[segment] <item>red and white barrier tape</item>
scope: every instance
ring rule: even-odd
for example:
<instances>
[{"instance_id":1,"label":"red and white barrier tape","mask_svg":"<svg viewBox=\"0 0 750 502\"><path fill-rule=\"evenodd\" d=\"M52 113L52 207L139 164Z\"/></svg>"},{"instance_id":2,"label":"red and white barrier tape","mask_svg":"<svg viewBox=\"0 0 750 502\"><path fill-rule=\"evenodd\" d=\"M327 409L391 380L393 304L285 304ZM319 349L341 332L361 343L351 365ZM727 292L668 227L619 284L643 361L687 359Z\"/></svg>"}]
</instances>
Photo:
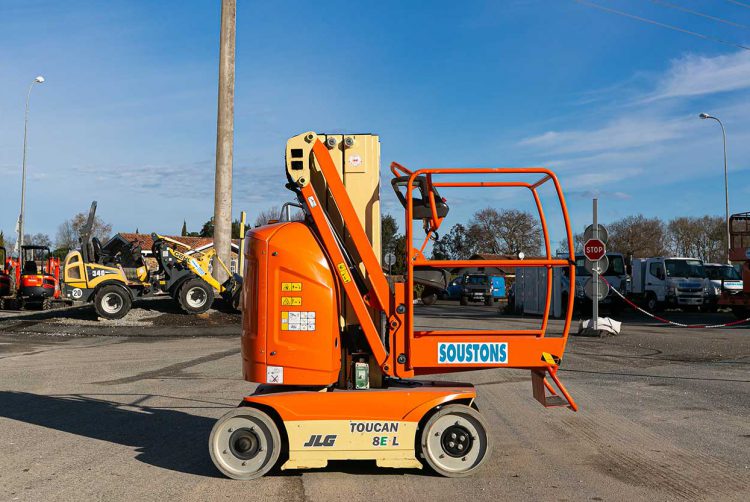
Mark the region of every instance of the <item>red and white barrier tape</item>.
<instances>
[{"instance_id":1,"label":"red and white barrier tape","mask_svg":"<svg viewBox=\"0 0 750 502\"><path fill-rule=\"evenodd\" d=\"M638 311L650 317L663 323L679 327L688 328L717 328L728 327L750 322L750 317L743 319L721 324L708 325L704 324L687 324L675 322L658 316L645 310L627 298L615 288L614 289L603 276L600 276L603 282L616 294L629 305Z\"/></svg>"}]
</instances>

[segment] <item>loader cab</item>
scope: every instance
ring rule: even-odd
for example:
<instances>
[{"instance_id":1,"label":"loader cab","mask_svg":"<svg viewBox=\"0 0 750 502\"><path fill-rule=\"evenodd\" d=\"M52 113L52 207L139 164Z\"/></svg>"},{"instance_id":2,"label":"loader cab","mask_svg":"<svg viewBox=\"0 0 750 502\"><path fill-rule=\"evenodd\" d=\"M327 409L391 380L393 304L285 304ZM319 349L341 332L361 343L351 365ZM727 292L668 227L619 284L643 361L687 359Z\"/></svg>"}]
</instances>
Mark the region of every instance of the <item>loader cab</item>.
<instances>
[{"instance_id":1,"label":"loader cab","mask_svg":"<svg viewBox=\"0 0 750 502\"><path fill-rule=\"evenodd\" d=\"M45 246L23 246L22 251L21 262L22 266L21 273L22 276L29 275L49 275L50 273L51 254L49 248Z\"/></svg>"}]
</instances>

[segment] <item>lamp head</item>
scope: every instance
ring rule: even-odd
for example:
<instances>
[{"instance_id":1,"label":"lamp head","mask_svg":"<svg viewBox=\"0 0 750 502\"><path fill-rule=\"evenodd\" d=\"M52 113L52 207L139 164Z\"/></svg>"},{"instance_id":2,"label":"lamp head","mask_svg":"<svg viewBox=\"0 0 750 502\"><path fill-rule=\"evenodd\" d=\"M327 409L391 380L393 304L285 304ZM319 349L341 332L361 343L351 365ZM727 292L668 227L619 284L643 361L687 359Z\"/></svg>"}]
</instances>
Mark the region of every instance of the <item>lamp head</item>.
<instances>
[{"instance_id":1,"label":"lamp head","mask_svg":"<svg viewBox=\"0 0 750 502\"><path fill-rule=\"evenodd\" d=\"M37 83L41 83L45 82L45 81L44 77L40 75L35 78L35 82Z\"/></svg>"},{"instance_id":2,"label":"lamp head","mask_svg":"<svg viewBox=\"0 0 750 502\"><path fill-rule=\"evenodd\" d=\"M712 118L709 114L705 113L700 113L699 116L701 119L705 119Z\"/></svg>"}]
</instances>

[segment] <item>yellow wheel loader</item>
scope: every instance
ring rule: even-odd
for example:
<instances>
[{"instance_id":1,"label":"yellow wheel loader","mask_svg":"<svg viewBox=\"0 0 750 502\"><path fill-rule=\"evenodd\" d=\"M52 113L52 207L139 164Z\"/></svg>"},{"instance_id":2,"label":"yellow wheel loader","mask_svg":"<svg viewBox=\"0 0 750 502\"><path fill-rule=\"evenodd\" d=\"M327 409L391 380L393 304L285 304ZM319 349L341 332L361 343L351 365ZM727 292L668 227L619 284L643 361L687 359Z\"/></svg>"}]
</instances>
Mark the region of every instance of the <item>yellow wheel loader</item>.
<instances>
[{"instance_id":1,"label":"yellow wheel loader","mask_svg":"<svg viewBox=\"0 0 750 502\"><path fill-rule=\"evenodd\" d=\"M130 309L134 300L161 294L170 294L185 312L193 314L203 313L211 308L216 292L236 308L241 288L241 277L230 273L221 260L216 259L231 277L223 284L218 283L210 274L210 262L214 255L213 250L207 253L198 252L183 244L158 234L151 234L154 243L151 251L158 264L158 270L150 271L143 257L141 247L135 242L128 243L112 240L102 247L100 240L91 236L97 204L93 202L81 236L81 249L69 252L64 262L62 292L64 298L75 301L92 302L98 315L106 319L119 319L125 316ZM186 248L184 252L178 251L176 247ZM193 250L191 256L184 253Z\"/></svg>"}]
</instances>

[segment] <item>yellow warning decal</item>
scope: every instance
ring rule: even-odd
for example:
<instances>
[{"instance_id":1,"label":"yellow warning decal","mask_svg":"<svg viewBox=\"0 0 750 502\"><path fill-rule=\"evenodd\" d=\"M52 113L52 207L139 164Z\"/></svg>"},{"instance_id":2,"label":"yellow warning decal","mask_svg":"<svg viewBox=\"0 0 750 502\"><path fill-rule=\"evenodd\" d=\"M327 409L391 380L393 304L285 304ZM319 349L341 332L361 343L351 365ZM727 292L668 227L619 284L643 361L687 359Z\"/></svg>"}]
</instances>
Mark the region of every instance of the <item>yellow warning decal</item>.
<instances>
[{"instance_id":1,"label":"yellow warning decal","mask_svg":"<svg viewBox=\"0 0 750 502\"><path fill-rule=\"evenodd\" d=\"M344 283L348 283L351 282L351 278L348 269L344 263L339 263L337 267Z\"/></svg>"},{"instance_id":2,"label":"yellow warning decal","mask_svg":"<svg viewBox=\"0 0 750 502\"><path fill-rule=\"evenodd\" d=\"M546 362L551 365L556 365L556 364L553 358L549 353L545 352L544 351L542 355L545 362Z\"/></svg>"},{"instance_id":3,"label":"yellow warning decal","mask_svg":"<svg viewBox=\"0 0 750 502\"><path fill-rule=\"evenodd\" d=\"M294 291L292 292L302 291L302 283L300 282L282 282L281 289L281 291L286 292L287 292Z\"/></svg>"},{"instance_id":4,"label":"yellow warning decal","mask_svg":"<svg viewBox=\"0 0 750 502\"><path fill-rule=\"evenodd\" d=\"M281 305L284 306L301 306L302 304L302 297L281 297Z\"/></svg>"}]
</instances>

